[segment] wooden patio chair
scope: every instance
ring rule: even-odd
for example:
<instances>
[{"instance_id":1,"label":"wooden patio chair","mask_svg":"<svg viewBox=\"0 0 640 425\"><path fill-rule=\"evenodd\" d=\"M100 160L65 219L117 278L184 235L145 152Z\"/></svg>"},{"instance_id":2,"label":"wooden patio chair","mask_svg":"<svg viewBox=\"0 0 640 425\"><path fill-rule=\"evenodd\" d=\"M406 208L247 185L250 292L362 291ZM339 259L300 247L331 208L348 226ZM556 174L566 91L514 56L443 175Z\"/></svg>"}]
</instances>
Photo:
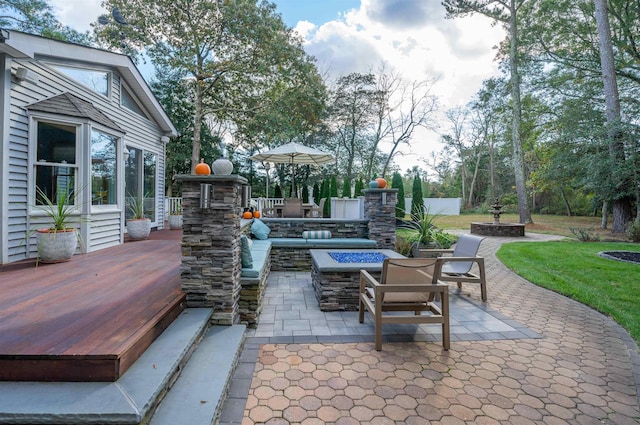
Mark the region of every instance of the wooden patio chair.
<instances>
[{"instance_id":1,"label":"wooden patio chair","mask_svg":"<svg viewBox=\"0 0 640 425\"><path fill-rule=\"evenodd\" d=\"M285 198L284 201L283 214L281 215L285 218L302 218L303 214L302 203L302 199L298 198Z\"/></svg>"},{"instance_id":2,"label":"wooden patio chair","mask_svg":"<svg viewBox=\"0 0 640 425\"><path fill-rule=\"evenodd\" d=\"M480 284L481 294L482 301L487 302L487 297L486 276L484 262L484 258L477 255L481 243L484 237L472 235L462 235L458 240L454 249L419 249L420 257L426 257L441 256L444 262L439 279L444 282L456 282L460 290L462 283L476 283ZM475 263L478 267L478 273L473 273L471 270Z\"/></svg>"},{"instance_id":3,"label":"wooden patio chair","mask_svg":"<svg viewBox=\"0 0 640 425\"><path fill-rule=\"evenodd\" d=\"M440 323L442 327L442 343L445 350L450 349L448 285L438 282L438 278L442 264L441 260L437 258L408 258L396 259L386 258L383 263L381 277L379 281L373 277L366 270L360 270L359 307L359 322L363 324L365 311L369 312L374 320L375 328L375 348L380 352L382 345L382 324L421 324ZM434 301L437 294L440 299L440 307Z\"/></svg>"},{"instance_id":4,"label":"wooden patio chair","mask_svg":"<svg viewBox=\"0 0 640 425\"><path fill-rule=\"evenodd\" d=\"M311 208L310 213L310 217L315 218L319 218L323 217L323 213L324 205L326 201L327 198L321 198L319 204L315 207Z\"/></svg>"}]
</instances>

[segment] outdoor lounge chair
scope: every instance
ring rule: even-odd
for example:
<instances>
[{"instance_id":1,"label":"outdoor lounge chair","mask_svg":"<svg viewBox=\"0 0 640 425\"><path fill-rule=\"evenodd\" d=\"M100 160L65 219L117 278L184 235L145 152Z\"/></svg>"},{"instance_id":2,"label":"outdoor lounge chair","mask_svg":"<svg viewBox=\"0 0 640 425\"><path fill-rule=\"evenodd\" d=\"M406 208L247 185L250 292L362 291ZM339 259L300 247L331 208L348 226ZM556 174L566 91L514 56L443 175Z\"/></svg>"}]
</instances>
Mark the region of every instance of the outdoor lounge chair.
<instances>
[{"instance_id":1,"label":"outdoor lounge chair","mask_svg":"<svg viewBox=\"0 0 640 425\"><path fill-rule=\"evenodd\" d=\"M283 214L281 215L285 218L302 218L303 213L302 208L302 200L299 198L285 198L284 201Z\"/></svg>"},{"instance_id":2,"label":"outdoor lounge chair","mask_svg":"<svg viewBox=\"0 0 640 425\"><path fill-rule=\"evenodd\" d=\"M323 213L324 205L326 201L327 198L322 198L321 197L320 202L317 206L310 209L310 217L314 217L321 218L323 217Z\"/></svg>"},{"instance_id":3,"label":"outdoor lounge chair","mask_svg":"<svg viewBox=\"0 0 640 425\"><path fill-rule=\"evenodd\" d=\"M448 289L448 285L438 282L437 278L442 264L441 260L437 258L408 258L396 259L386 258L383 263L381 277L379 281L373 277L365 270L360 270L359 307L359 322L363 324L365 311L369 312L374 320L375 328L375 348L380 352L382 345L382 324L421 324L438 323L442 324L442 343L445 350L450 349ZM436 294L441 300L440 308L434 301Z\"/></svg>"},{"instance_id":4,"label":"outdoor lounge chair","mask_svg":"<svg viewBox=\"0 0 640 425\"><path fill-rule=\"evenodd\" d=\"M446 259L439 279L444 282L456 282L460 290L462 283L480 283L482 301L487 302L487 292L484 262L484 258L477 255L478 249L484 237L472 235L462 235L458 240L454 249L419 249L420 257L431 257L446 254L451 254L451 256L444 256L440 258ZM479 275L471 272L472 267L475 262L478 266Z\"/></svg>"}]
</instances>

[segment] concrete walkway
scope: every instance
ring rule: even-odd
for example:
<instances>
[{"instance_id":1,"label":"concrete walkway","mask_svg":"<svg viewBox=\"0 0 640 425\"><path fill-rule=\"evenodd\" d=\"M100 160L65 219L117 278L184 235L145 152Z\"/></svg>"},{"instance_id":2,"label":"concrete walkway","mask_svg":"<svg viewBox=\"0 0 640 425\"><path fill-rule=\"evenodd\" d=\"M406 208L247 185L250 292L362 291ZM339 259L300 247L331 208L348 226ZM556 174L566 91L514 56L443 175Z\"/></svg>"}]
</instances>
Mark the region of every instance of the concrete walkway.
<instances>
[{"instance_id":1,"label":"concrete walkway","mask_svg":"<svg viewBox=\"0 0 640 425\"><path fill-rule=\"evenodd\" d=\"M446 424L639 424L640 358L637 345L623 329L610 319L577 302L531 284L512 273L495 258L495 251L509 238L486 238L479 253L486 258L489 301L481 304L479 288L469 284L463 286L461 297L456 297L457 290L452 286L452 347L448 352L442 350L437 330L412 327L389 330L381 353L374 350L371 323L354 324L352 313L323 313L315 311L307 289L309 274L274 273L269 283L275 310L266 309L257 330L250 331L228 399L220 419L220 424ZM522 240L546 240L552 237L533 234ZM296 313L291 305L301 306Z\"/></svg>"}]
</instances>

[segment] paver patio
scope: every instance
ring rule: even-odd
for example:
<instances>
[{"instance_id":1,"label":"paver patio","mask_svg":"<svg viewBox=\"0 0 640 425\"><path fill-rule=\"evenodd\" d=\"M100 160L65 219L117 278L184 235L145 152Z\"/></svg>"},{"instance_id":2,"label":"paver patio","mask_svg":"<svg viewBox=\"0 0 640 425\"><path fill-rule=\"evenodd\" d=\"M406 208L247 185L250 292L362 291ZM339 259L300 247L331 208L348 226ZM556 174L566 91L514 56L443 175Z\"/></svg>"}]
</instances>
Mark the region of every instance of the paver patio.
<instances>
[{"instance_id":1,"label":"paver patio","mask_svg":"<svg viewBox=\"0 0 640 425\"><path fill-rule=\"evenodd\" d=\"M452 347L447 353L437 342L438 334L412 327L387 331L389 342L385 342L381 353L374 350L371 324L352 323L351 313L322 313L306 307L305 286L311 282L307 274L273 273L267 294L276 305L273 311L267 306L258 329L248 332L248 339L220 420L221 424L412 424L639 424L640 420L638 391L640 387L640 358L637 345L621 327L608 318L575 301L531 284L511 272L496 259L495 252L507 238L486 238L479 253L486 258L489 300L486 305L480 302L479 286L463 285L463 296L452 304ZM525 240L545 240L545 235L529 235ZM463 320L462 313L473 313L474 320ZM304 306L294 310L291 305ZM405 335L394 338L398 332Z\"/></svg>"}]
</instances>

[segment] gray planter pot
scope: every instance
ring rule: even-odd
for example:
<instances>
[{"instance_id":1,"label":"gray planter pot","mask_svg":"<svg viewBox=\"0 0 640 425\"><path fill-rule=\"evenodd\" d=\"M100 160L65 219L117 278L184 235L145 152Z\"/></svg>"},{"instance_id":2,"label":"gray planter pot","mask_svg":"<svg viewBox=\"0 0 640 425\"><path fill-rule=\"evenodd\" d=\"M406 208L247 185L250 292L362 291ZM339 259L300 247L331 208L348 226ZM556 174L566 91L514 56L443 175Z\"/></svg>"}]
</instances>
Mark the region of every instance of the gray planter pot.
<instances>
[{"instance_id":1,"label":"gray planter pot","mask_svg":"<svg viewBox=\"0 0 640 425\"><path fill-rule=\"evenodd\" d=\"M130 239L136 240L140 240L147 239L150 233L151 227L151 220L147 218L143 219L129 219L127 222L127 232Z\"/></svg>"},{"instance_id":2,"label":"gray planter pot","mask_svg":"<svg viewBox=\"0 0 640 425\"><path fill-rule=\"evenodd\" d=\"M36 236L38 251L38 261L44 263L55 263L69 261L74 254L78 245L78 236L76 230L72 229L65 231L58 231L54 232L47 229L41 229L36 232Z\"/></svg>"},{"instance_id":3,"label":"gray planter pot","mask_svg":"<svg viewBox=\"0 0 640 425\"><path fill-rule=\"evenodd\" d=\"M169 225L170 229L182 229L183 221L183 215L181 214L176 214L172 215L169 215Z\"/></svg>"}]
</instances>

